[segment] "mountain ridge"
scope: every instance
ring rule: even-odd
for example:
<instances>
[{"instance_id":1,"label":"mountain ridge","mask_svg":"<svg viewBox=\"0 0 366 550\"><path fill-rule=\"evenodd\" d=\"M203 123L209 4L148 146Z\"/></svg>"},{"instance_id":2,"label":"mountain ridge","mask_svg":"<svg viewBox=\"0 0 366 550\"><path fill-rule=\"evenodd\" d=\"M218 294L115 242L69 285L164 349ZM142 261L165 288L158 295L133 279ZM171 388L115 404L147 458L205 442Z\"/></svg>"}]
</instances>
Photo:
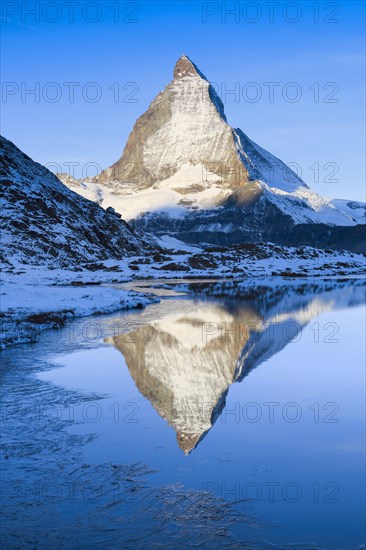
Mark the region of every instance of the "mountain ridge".
<instances>
[{"instance_id":1,"label":"mountain ridge","mask_svg":"<svg viewBox=\"0 0 366 550\"><path fill-rule=\"evenodd\" d=\"M43 166L35 162L5 137L0 136L0 173L2 220L1 249L1 259L6 264L46 265L57 267L86 264L111 258L120 259L158 249L153 244L149 245L125 222L112 213L107 212L94 202L84 198L61 183L58 178Z\"/></svg>"},{"instance_id":2,"label":"mountain ridge","mask_svg":"<svg viewBox=\"0 0 366 550\"><path fill-rule=\"evenodd\" d=\"M104 207L112 206L134 226L159 237L168 234L188 243L235 244L268 240L280 244L343 248L357 252L366 251L366 241L359 226L366 222L366 204L357 201L329 200L312 191L304 181L283 162L250 139L241 129L231 127L227 122L222 101L206 77L187 56L182 56L175 65L173 79L154 99L147 110L137 120L130 134L120 159L94 178L70 184L74 190L99 202ZM229 220L235 220L233 232L226 229Z\"/></svg>"}]
</instances>

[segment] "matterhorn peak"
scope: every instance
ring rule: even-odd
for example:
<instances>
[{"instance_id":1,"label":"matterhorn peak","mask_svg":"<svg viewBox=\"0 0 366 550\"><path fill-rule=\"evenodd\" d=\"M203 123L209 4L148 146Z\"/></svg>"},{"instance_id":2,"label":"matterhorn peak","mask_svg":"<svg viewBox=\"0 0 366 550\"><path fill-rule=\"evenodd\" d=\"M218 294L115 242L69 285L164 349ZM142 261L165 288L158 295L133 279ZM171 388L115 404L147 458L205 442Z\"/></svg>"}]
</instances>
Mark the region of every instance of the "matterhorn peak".
<instances>
[{"instance_id":1,"label":"matterhorn peak","mask_svg":"<svg viewBox=\"0 0 366 550\"><path fill-rule=\"evenodd\" d=\"M216 190L213 200L214 189L206 193L216 204L223 200L223 195L229 191L243 190L249 184L260 181L271 184L274 169L277 186L290 174L291 178L291 191L299 187L305 187L304 182L280 161L256 145L241 130L232 128L228 123L224 111L224 106L217 92L197 66L187 55L182 55L175 64L173 80L154 99L147 110L137 121L129 137L121 158L98 177L98 183L115 182L132 185L135 191L158 185L171 187L184 196L193 188L203 191L205 187L211 188L214 182ZM285 183L287 192L289 186Z\"/></svg>"},{"instance_id":2,"label":"matterhorn peak","mask_svg":"<svg viewBox=\"0 0 366 550\"><path fill-rule=\"evenodd\" d=\"M147 188L176 176L186 178L186 171L192 172L192 166L196 173L193 182L188 175L187 186L207 180L206 174L225 188L237 188L249 181L249 173L238 150L238 138L233 129L228 125L221 100L205 76L185 54L178 59L174 69L174 78L152 102L147 110L137 121L129 137L122 156L117 162L98 176L99 183L111 181L131 184L138 189Z\"/></svg>"},{"instance_id":3,"label":"matterhorn peak","mask_svg":"<svg viewBox=\"0 0 366 550\"><path fill-rule=\"evenodd\" d=\"M230 126L225 116L223 103L214 87L191 59L183 54L175 64L173 80L156 96L145 113L139 117L129 137L121 158L96 178L96 186L104 185L118 195L127 198L116 209L127 220L134 220L135 225L159 235L174 234L179 240L194 242L246 242L266 239L288 243L291 235L291 244L308 244L324 246L328 239L330 226L351 226L365 222L365 208L362 204L343 201L330 202L311 190L298 175L283 162L250 139L241 129ZM300 227L317 224L319 228L306 236ZM356 250L363 250L358 237L355 232ZM114 198L108 205L115 208ZM98 202L102 192L98 187Z\"/></svg>"},{"instance_id":4,"label":"matterhorn peak","mask_svg":"<svg viewBox=\"0 0 366 550\"><path fill-rule=\"evenodd\" d=\"M189 76L200 77L207 81L207 79L205 76L198 68L189 58L189 57L183 54L178 60L174 68L174 79L177 80Z\"/></svg>"}]
</instances>

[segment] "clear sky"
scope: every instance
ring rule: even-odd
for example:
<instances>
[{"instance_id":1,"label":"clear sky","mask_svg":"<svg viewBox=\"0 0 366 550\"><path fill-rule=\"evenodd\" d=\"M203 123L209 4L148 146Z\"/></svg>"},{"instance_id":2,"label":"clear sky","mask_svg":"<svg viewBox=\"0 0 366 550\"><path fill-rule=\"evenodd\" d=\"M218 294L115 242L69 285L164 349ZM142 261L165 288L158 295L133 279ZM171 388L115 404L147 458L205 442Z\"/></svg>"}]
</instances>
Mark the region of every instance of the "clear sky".
<instances>
[{"instance_id":1,"label":"clear sky","mask_svg":"<svg viewBox=\"0 0 366 550\"><path fill-rule=\"evenodd\" d=\"M103 168L118 160L135 120L171 79L175 62L182 53L187 54L219 89L230 125L239 127L255 141L299 170L307 183L324 196L365 200L365 111L364 78L365 2L349 0L333 2L313 0L253 2L148 1L122 2L108 0L96 2L76 0L12 2L3 0L2 5L2 133L34 159L44 164L57 163L64 171L68 170L66 163L80 163L74 174L80 178L83 168L90 176L96 172L91 162Z\"/></svg>"}]
</instances>

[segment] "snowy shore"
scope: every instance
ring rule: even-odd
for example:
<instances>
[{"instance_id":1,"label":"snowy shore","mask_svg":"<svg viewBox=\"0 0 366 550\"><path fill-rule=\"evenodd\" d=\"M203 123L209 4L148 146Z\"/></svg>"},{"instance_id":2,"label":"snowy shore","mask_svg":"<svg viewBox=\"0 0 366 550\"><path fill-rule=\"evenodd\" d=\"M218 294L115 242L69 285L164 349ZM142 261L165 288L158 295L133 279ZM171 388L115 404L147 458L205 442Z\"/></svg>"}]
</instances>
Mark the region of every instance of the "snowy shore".
<instances>
[{"instance_id":1,"label":"snowy shore","mask_svg":"<svg viewBox=\"0 0 366 550\"><path fill-rule=\"evenodd\" d=\"M98 285L76 286L69 285L53 286L42 281L38 284L31 283L20 275L1 285L1 334L0 343L2 348L12 345L36 341L40 332L47 329L60 328L69 320L78 317L84 317L135 308L142 308L149 304L160 300L155 295L140 293L129 290L117 289Z\"/></svg>"},{"instance_id":2,"label":"snowy shore","mask_svg":"<svg viewBox=\"0 0 366 550\"><path fill-rule=\"evenodd\" d=\"M361 276L365 275L365 256L342 251L320 250L309 247L282 247L268 243L242 245L228 249L220 247L197 251L179 250L179 240L173 249L145 257L136 256L120 261L111 260L89 265L87 269L79 266L68 269L34 266L14 263L6 266L3 271L1 287L1 347L34 341L41 330L62 327L69 319L113 312L126 309L143 307L160 299L153 294L106 286L133 280L182 279L215 279L232 280L231 293L239 288L241 280L251 281L254 286L264 277L268 282L280 277L287 284L294 279L310 281L322 278L336 279L340 277ZM213 294L218 290L211 288Z\"/></svg>"}]
</instances>

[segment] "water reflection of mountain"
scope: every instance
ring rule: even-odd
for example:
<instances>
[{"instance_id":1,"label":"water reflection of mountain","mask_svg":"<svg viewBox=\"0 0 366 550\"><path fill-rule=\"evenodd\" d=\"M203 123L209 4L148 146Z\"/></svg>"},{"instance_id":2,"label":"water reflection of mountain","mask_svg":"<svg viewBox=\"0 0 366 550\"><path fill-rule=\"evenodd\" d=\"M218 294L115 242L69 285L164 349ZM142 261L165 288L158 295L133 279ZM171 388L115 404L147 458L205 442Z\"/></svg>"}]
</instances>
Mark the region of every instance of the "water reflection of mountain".
<instances>
[{"instance_id":1,"label":"water reflection of mountain","mask_svg":"<svg viewBox=\"0 0 366 550\"><path fill-rule=\"evenodd\" d=\"M181 313L170 313L141 327L126 335L115 336L111 341L124 356L131 375L138 389L152 404L157 411L176 430L178 446L188 454L212 427L224 407L228 389L233 382L242 380L249 372L286 346L308 322L323 312L365 303L365 287L362 281L348 283L306 284L283 285L272 288L263 286L241 291L241 298L222 298L218 301L206 301L192 303L192 308ZM210 288L206 287L204 291L210 295Z\"/></svg>"}]
</instances>

